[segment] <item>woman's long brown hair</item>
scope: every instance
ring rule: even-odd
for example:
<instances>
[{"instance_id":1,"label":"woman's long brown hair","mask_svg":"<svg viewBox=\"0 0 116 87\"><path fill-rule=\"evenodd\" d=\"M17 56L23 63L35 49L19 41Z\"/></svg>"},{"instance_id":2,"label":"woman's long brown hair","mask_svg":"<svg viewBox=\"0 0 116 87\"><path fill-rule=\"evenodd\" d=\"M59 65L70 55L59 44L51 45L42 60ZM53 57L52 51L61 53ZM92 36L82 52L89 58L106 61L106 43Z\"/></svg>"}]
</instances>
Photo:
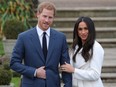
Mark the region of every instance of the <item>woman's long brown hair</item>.
<instances>
[{"instance_id":1,"label":"woman's long brown hair","mask_svg":"<svg viewBox=\"0 0 116 87\"><path fill-rule=\"evenodd\" d=\"M75 60L77 53L81 50L79 49L83 48L82 51L81 55L82 55L85 60L86 63L90 58L91 60L93 53L93 45L96 37L95 28L93 21L92 22L91 18L87 17L80 17L76 22L74 26L73 36L73 40L72 49L74 49L74 51L77 44L78 46L78 48L75 52L74 56L73 54L73 61L76 62L76 58ZM85 22L88 28L89 33L86 41L84 45L82 45L82 41L78 34L77 30L80 22L83 22L81 21Z\"/></svg>"}]
</instances>

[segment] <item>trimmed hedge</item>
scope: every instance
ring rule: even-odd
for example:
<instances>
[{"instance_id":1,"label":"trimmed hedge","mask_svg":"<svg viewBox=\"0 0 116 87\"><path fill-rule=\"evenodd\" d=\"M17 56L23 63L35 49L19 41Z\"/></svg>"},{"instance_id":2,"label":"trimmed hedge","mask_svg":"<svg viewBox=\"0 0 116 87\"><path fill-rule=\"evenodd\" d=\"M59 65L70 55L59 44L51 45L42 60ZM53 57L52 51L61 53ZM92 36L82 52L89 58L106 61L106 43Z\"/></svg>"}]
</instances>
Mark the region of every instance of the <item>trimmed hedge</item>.
<instances>
[{"instance_id":1,"label":"trimmed hedge","mask_svg":"<svg viewBox=\"0 0 116 87\"><path fill-rule=\"evenodd\" d=\"M12 73L10 69L9 63L5 62L1 64L0 67L0 85L9 85L11 81L12 77Z\"/></svg>"},{"instance_id":2,"label":"trimmed hedge","mask_svg":"<svg viewBox=\"0 0 116 87\"><path fill-rule=\"evenodd\" d=\"M11 20L7 20L4 25L3 28L3 33L7 40L8 39L16 39L19 33L20 33L26 30L26 27L25 27L23 22L18 20L13 19Z\"/></svg>"},{"instance_id":3,"label":"trimmed hedge","mask_svg":"<svg viewBox=\"0 0 116 87\"><path fill-rule=\"evenodd\" d=\"M12 72L10 70L0 69L0 85L9 85L11 81L12 77Z\"/></svg>"}]
</instances>

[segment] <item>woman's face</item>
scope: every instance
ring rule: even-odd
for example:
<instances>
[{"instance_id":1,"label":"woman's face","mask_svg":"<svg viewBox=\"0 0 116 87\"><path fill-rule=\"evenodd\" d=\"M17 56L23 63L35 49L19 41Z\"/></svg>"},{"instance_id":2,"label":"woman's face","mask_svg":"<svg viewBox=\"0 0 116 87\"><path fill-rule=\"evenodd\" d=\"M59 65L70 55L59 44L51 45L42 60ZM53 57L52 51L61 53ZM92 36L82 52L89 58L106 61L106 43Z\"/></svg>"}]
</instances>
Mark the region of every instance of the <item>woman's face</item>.
<instances>
[{"instance_id":1,"label":"woman's face","mask_svg":"<svg viewBox=\"0 0 116 87\"><path fill-rule=\"evenodd\" d=\"M77 32L82 41L83 45L84 44L88 36L89 30L88 32L88 28L85 22L80 22L78 27Z\"/></svg>"}]
</instances>

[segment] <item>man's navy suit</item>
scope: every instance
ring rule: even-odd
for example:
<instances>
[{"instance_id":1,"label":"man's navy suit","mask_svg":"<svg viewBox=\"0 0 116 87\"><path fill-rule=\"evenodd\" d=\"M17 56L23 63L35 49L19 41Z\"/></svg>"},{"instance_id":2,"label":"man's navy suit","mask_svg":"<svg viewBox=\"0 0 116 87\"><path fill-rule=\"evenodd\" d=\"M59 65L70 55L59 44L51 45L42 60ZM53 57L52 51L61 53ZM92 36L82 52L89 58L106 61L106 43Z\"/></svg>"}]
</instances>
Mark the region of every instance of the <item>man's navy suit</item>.
<instances>
[{"instance_id":1,"label":"man's navy suit","mask_svg":"<svg viewBox=\"0 0 116 87\"><path fill-rule=\"evenodd\" d=\"M36 28L33 28L20 34L19 35L15 46L13 50L11 59L10 63L10 67L15 71L18 72L23 75L22 82L22 87L62 87L60 85L60 79L61 81L59 74L59 67L58 69L59 63L64 65L64 62L70 62L70 59L68 53L68 47L66 42L66 38L64 34L55 30L51 29L50 30L50 36L48 50L46 61L45 61L40 42L37 32ZM45 79L34 77L35 70L41 66L45 66L46 74L46 79ZM68 73L64 73L63 71L62 75L62 79L65 84L65 86L63 87L72 87L72 75ZM45 85L46 83L46 86Z\"/></svg>"}]
</instances>

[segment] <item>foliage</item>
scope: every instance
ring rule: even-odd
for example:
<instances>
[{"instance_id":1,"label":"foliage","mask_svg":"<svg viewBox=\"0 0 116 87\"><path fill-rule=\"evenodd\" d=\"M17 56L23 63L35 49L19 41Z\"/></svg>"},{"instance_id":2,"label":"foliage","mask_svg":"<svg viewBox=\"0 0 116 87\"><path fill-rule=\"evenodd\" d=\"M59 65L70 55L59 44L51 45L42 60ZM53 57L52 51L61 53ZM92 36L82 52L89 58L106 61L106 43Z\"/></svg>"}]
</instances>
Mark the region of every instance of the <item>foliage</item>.
<instances>
[{"instance_id":1,"label":"foliage","mask_svg":"<svg viewBox=\"0 0 116 87\"><path fill-rule=\"evenodd\" d=\"M0 69L0 85L9 85L11 81L12 77L12 74L10 70Z\"/></svg>"},{"instance_id":2,"label":"foliage","mask_svg":"<svg viewBox=\"0 0 116 87\"><path fill-rule=\"evenodd\" d=\"M29 18L34 17L35 17L33 5L32 0L27 1L25 0L0 0L0 4L1 2L0 7L0 17L2 21L1 28L2 31L3 29L3 27L6 21L6 20L13 19L19 20L22 21L27 28L30 27L31 27L31 26L28 21Z\"/></svg>"},{"instance_id":3,"label":"foliage","mask_svg":"<svg viewBox=\"0 0 116 87\"><path fill-rule=\"evenodd\" d=\"M11 73L13 73L13 77L21 77L21 74L14 71Z\"/></svg>"},{"instance_id":4,"label":"foliage","mask_svg":"<svg viewBox=\"0 0 116 87\"><path fill-rule=\"evenodd\" d=\"M6 70L10 70L10 68L9 63L4 63L6 64L3 64L4 69Z\"/></svg>"},{"instance_id":5,"label":"foliage","mask_svg":"<svg viewBox=\"0 0 116 87\"><path fill-rule=\"evenodd\" d=\"M7 20L4 25L3 27L4 29L3 28L4 36L8 39L16 39L19 33L20 33L26 30L26 29L24 25L21 21L13 19L14 20Z\"/></svg>"},{"instance_id":6,"label":"foliage","mask_svg":"<svg viewBox=\"0 0 116 87\"><path fill-rule=\"evenodd\" d=\"M7 71L8 66L9 67L7 63L7 69L5 64L5 68L3 64L3 67L1 64L0 69L0 85L9 85L11 81L12 77L12 72L8 69Z\"/></svg>"}]
</instances>

